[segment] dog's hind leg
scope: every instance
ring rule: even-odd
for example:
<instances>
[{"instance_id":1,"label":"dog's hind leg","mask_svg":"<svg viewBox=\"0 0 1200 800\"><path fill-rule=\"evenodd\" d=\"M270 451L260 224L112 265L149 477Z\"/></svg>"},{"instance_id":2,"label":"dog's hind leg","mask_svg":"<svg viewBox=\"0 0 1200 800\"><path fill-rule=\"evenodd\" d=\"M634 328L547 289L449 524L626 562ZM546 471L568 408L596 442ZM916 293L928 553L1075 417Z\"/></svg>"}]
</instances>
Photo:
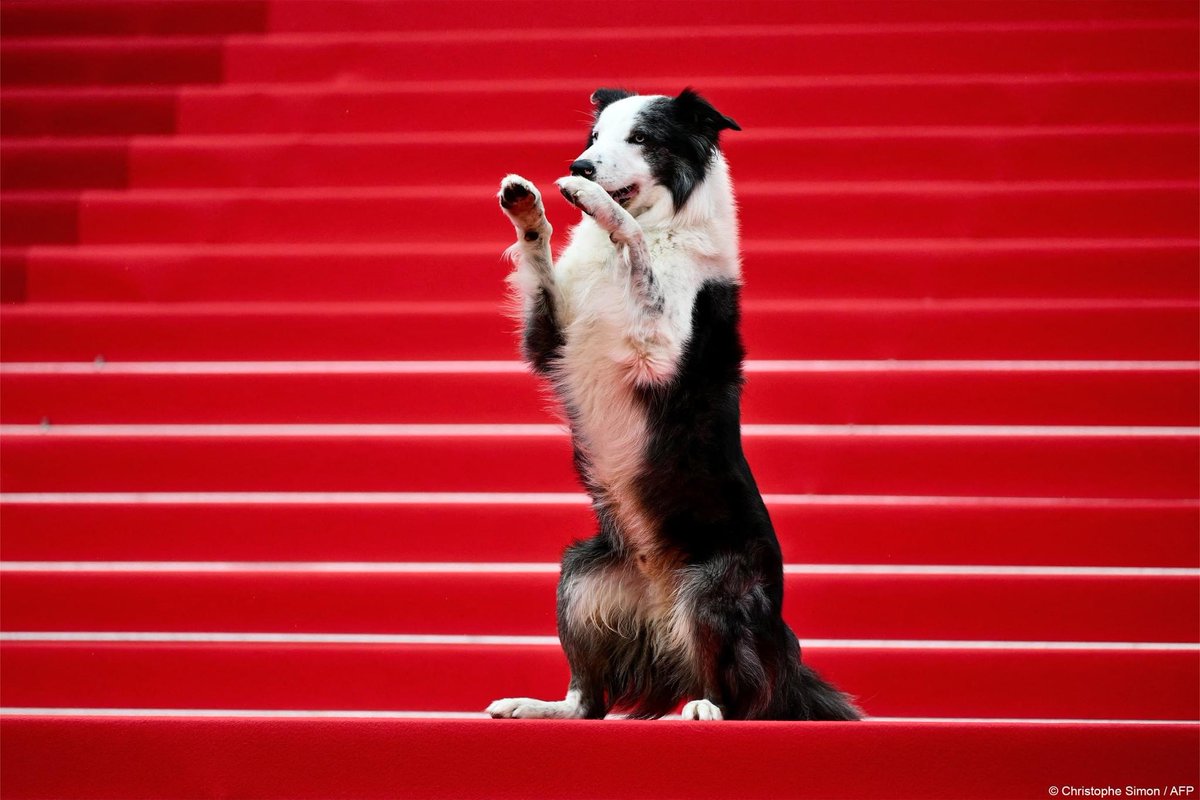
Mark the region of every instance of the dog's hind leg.
<instances>
[{"instance_id":1,"label":"dog's hind leg","mask_svg":"<svg viewBox=\"0 0 1200 800\"><path fill-rule=\"evenodd\" d=\"M560 701L545 701L529 698L507 698L494 701L487 707L486 712L494 718L547 719L576 719L584 717L581 694L578 690L570 689L565 699Z\"/></svg>"},{"instance_id":2,"label":"dog's hind leg","mask_svg":"<svg viewBox=\"0 0 1200 800\"><path fill-rule=\"evenodd\" d=\"M862 716L851 700L801 663L797 639L778 614L782 599L778 584L763 580L758 569L746 569L735 559L717 559L696 570L681 592L694 620L698 669L704 698L684 706L685 719L734 719L853 720Z\"/></svg>"},{"instance_id":3,"label":"dog's hind leg","mask_svg":"<svg viewBox=\"0 0 1200 800\"><path fill-rule=\"evenodd\" d=\"M603 718L608 710L604 687L613 648L606 645L622 626L619 617L629 612L624 607L621 582L607 575L615 561L611 542L605 533L570 546L564 554L558 589L557 613L559 636L572 673L566 697L563 701L543 701L530 698L510 698L495 701L485 710L495 718Z\"/></svg>"},{"instance_id":4,"label":"dog's hind leg","mask_svg":"<svg viewBox=\"0 0 1200 800\"><path fill-rule=\"evenodd\" d=\"M553 264L550 240L553 230L545 215L540 193L532 183L517 175L508 175L502 181L498 196L501 207L516 229L518 239L505 253L515 263L515 269L509 280L520 296L523 316L522 350L525 357L538 372L545 373L561 351L563 339L556 315L560 302L553 278Z\"/></svg>"}]
</instances>

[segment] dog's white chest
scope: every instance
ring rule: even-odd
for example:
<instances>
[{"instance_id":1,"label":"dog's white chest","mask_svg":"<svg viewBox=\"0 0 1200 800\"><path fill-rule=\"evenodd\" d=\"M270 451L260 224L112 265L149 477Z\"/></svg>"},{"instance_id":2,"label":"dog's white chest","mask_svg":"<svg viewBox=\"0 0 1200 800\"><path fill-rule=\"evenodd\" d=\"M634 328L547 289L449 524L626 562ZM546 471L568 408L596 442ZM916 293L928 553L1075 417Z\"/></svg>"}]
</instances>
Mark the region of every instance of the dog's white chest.
<instances>
[{"instance_id":1,"label":"dog's white chest","mask_svg":"<svg viewBox=\"0 0 1200 800\"><path fill-rule=\"evenodd\" d=\"M671 378L690 332L690 309L695 290L691 280L683 280L667 258L656 263L656 278L664 283L665 304L650 325L641 324L644 315L631 311L628 266L606 239L593 237L590 231L579 231L556 265L555 278L564 305L559 318L565 342L558 384L571 413L576 439L587 459L588 474L601 486L619 492L629 485L641 467L648 441L648 429L644 406L637 397L639 389Z\"/></svg>"},{"instance_id":2,"label":"dog's white chest","mask_svg":"<svg viewBox=\"0 0 1200 800\"><path fill-rule=\"evenodd\" d=\"M611 319L589 313L577 316L566 331L561 386L571 413L576 440L587 460L586 470L599 485L612 489L628 486L640 468L648 436L645 411L635 394L636 386L630 375L630 363L635 357L625 331Z\"/></svg>"}]
</instances>

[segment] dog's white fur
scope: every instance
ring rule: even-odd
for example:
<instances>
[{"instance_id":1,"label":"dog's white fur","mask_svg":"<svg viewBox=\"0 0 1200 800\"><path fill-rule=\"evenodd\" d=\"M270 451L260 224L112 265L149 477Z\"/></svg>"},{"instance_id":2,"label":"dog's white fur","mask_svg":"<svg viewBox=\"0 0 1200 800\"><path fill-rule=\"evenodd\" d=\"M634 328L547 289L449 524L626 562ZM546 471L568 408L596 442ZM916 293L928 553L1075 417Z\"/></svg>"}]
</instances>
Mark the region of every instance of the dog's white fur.
<instances>
[{"instance_id":1,"label":"dog's white fur","mask_svg":"<svg viewBox=\"0 0 1200 800\"><path fill-rule=\"evenodd\" d=\"M555 379L572 412L575 436L587 461L589 478L604 488L606 501L620 522L628 548L635 554L647 553L648 569L565 588L571 616L620 631L630 607L654 616L641 621L675 642L674 652L691 640L690 619L676 581L654 569L648 523L632 486L643 460L648 431L643 406L634 400L635 387L670 381L690 336L694 300L701 286L711 278L737 282L740 276L736 208L731 180L723 155L715 151L706 176L679 210L674 208L670 189L655 182L640 148L628 141L639 109L659 96L634 96L614 102L599 115L591 144L581 157L596 164L595 180L569 176L556 181L561 194L585 213L570 234L569 244L554 261L550 247L551 230L538 189L520 176L508 175L500 191L517 184L530 196L505 210L518 232L518 242L508 251L516 265L510 281L528 311L542 289L551 297L565 342ZM494 716L582 716L578 697L568 699L552 703L524 698L499 699L486 710ZM686 719L720 719L720 710L707 701L694 701L685 708ZM635 184L639 190L624 209L608 193Z\"/></svg>"}]
</instances>

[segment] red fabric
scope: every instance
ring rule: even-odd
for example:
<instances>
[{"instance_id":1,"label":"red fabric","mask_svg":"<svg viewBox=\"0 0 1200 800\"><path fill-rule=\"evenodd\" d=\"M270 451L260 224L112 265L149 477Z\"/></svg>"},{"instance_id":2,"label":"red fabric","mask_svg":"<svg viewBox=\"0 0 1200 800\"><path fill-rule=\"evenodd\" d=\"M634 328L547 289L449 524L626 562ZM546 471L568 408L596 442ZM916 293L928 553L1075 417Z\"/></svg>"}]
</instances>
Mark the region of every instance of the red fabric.
<instances>
[{"instance_id":1,"label":"red fabric","mask_svg":"<svg viewBox=\"0 0 1200 800\"><path fill-rule=\"evenodd\" d=\"M596 525L585 502L562 505L488 504L291 504L284 502L265 504L12 504L3 506L4 533L0 545L3 560L203 561L216 552L233 561L453 561L468 552L485 561L547 562L571 539L590 535ZM961 498L897 505L886 502L771 504L770 512L784 551L793 563L991 564L1016 565L1075 564L1085 566L1193 567L1200 562L1200 511L1194 501L1064 501L1052 503ZM171 530L171 536L147 537L145 531ZM421 535L429 530L445 532L439 536Z\"/></svg>"},{"instance_id":2,"label":"red fabric","mask_svg":"<svg viewBox=\"0 0 1200 800\"><path fill-rule=\"evenodd\" d=\"M1116 0L856 0L610 0L602 5L531 0L48 0L0 3L3 146L0 150L0 357L5 361L515 359L514 323L499 308L509 227L495 207L495 180L517 169L547 188L582 145L589 92L603 83L674 92L692 82L746 130L724 138L738 188L745 256L745 336L752 359L1197 360L1197 4ZM1200 768L1197 725L932 723L724 724L15 716L0 719L0 792L6 797L1045 797L1067 788L1196 785ZM1194 436L859 436L833 431L818 437L749 436L746 451L767 493L964 496L960 502L778 504L772 509L789 563L1196 567L1199 460ZM566 666L557 646L75 643L5 642L3 707L471 711L502 695L561 696ZM555 574L323 574L283 572L6 572L0 612L7 631L178 631L553 635ZM552 561L565 543L591 529L586 506L4 505L4 560ZM90 437L5 435L0 491L578 491L564 437ZM1192 575L789 575L786 614L803 639L974 639L1065 642L1196 642L1200 608ZM1178 720L1200 718L1200 662L1194 649L812 647L805 658L877 716ZM1 375L3 423L546 422L539 390L527 374L404 376ZM1200 380L1187 362L1169 370L752 372L745 397L748 423L1196 426ZM546 203L560 236L575 217L551 192Z\"/></svg>"},{"instance_id":3,"label":"red fabric","mask_svg":"<svg viewBox=\"0 0 1200 800\"><path fill-rule=\"evenodd\" d=\"M59 423L257 423L282 418L299 423L548 423L558 419L546 406L543 389L524 372L396 374L381 368L378 373L340 375L335 383L324 374L143 375L129 374L0 374L4 418L10 423L35 424L47 418ZM786 424L798 418L817 424L847 424L1194 425L1200 422L1200 376L1191 368L1113 372L1104 370L995 372L964 369L951 371L917 370L906 372L842 370L833 365L829 369L750 373L743 401L744 422ZM478 403L480 393L490 398L487 404Z\"/></svg>"},{"instance_id":4,"label":"red fabric","mask_svg":"<svg viewBox=\"0 0 1200 800\"><path fill-rule=\"evenodd\" d=\"M23 572L6 574L2 608L6 628L14 630L245 631L374 632L553 635L556 573L435 573L389 574L285 572L181 572L150 573L88 572L58 573ZM1083 576L786 574L784 615L793 620L801 638L852 638L1178 642L1192 640L1200 626L1197 580L1190 576Z\"/></svg>"},{"instance_id":5,"label":"red fabric","mask_svg":"<svg viewBox=\"0 0 1200 800\"><path fill-rule=\"evenodd\" d=\"M26 301L158 301L162 302L436 300L446 299L446 273L460 277L453 294L463 300L495 302L502 267L494 244L398 244L322 249L301 245L212 249L203 244L118 248L39 248L19 255L6 252L2 264L27 283ZM1080 297L1082 280L1090 298L1184 300L1197 293L1194 248L1186 241L1084 241L1077 243L1039 240L1017 243L981 240L944 243L886 240L872 242L824 240L745 244L744 268L754 279L743 288L748 301L777 300L794 295L798 284L809 298L976 299L1037 297L1062 300ZM99 182L106 167L93 163L85 169ZM417 259L429 269L396 267ZM867 141L862 150L871 151L875 145ZM1131 261L1140 267L1131 274Z\"/></svg>"},{"instance_id":6,"label":"red fabric","mask_svg":"<svg viewBox=\"0 0 1200 800\"><path fill-rule=\"evenodd\" d=\"M578 491L579 483L571 467L569 440L565 434L518 434L482 437L459 435L393 435L357 436L352 432L328 436L253 434L235 437L207 437L182 434L168 438L70 434L15 436L6 441L0 483L6 491L297 491ZM761 490L770 493L885 495L1047 496L1181 498L1194 491L1200 472L1200 457L1193 437L1183 434L1144 437L1113 435L1058 436L965 434L957 437L933 434L854 436L835 430L815 435L747 437L744 448Z\"/></svg>"},{"instance_id":7,"label":"red fabric","mask_svg":"<svg viewBox=\"0 0 1200 800\"><path fill-rule=\"evenodd\" d=\"M513 359L517 353L512 324L497 302L441 302L221 304L132 304L52 303L8 308L0 324L0 352L6 360L137 360ZM746 303L744 331L750 355L758 359L1200 359L1200 346L1191 335L1200 323L1200 315L1189 301L945 301L867 301L771 301Z\"/></svg>"},{"instance_id":8,"label":"red fabric","mask_svg":"<svg viewBox=\"0 0 1200 800\"><path fill-rule=\"evenodd\" d=\"M566 661L557 645L373 645L114 643L8 643L4 651L5 679L0 696L3 707L150 708L229 708L339 709L479 712L494 699L505 696L561 697L568 678ZM1099 650L1002 650L849 648L805 645L804 660L856 698L870 713L878 716L995 717L1093 719L1194 719L1200 711L1200 665L1194 652L1175 651L1119 652ZM1153 692L1140 688L1153 675Z\"/></svg>"},{"instance_id":9,"label":"red fabric","mask_svg":"<svg viewBox=\"0 0 1200 800\"><path fill-rule=\"evenodd\" d=\"M1055 726L947 724L735 723L693 726L681 722L363 721L341 720L55 720L10 718L3 721L3 787L6 797L104 797L222 796L275 798L358 797L568 797L756 798L810 796L829 798L992 798L1045 797L1049 786L1158 786L1195 784L1200 734L1195 726Z\"/></svg>"}]
</instances>

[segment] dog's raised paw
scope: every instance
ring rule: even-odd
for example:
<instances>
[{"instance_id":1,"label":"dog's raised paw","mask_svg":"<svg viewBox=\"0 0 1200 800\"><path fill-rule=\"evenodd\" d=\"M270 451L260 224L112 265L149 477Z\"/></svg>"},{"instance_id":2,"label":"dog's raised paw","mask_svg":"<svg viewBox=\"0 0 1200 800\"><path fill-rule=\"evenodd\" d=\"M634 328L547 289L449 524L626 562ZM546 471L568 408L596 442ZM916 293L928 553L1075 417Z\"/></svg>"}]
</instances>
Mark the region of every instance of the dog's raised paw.
<instances>
[{"instance_id":1,"label":"dog's raised paw","mask_svg":"<svg viewBox=\"0 0 1200 800\"><path fill-rule=\"evenodd\" d=\"M508 175L502 181L498 195L502 208L509 211L519 211L523 207L532 207L539 200L539 193L532 183L517 175Z\"/></svg>"},{"instance_id":2,"label":"dog's raised paw","mask_svg":"<svg viewBox=\"0 0 1200 800\"><path fill-rule=\"evenodd\" d=\"M497 197L503 210L527 241L533 241L543 236L549 236L550 228L545 216L540 193L532 183L520 176L510 174L503 179Z\"/></svg>"},{"instance_id":3,"label":"dog's raised paw","mask_svg":"<svg viewBox=\"0 0 1200 800\"><path fill-rule=\"evenodd\" d=\"M691 701L684 706L681 715L683 719L688 720L717 721L723 720L723 715L719 707L705 699Z\"/></svg>"},{"instance_id":4,"label":"dog's raised paw","mask_svg":"<svg viewBox=\"0 0 1200 800\"><path fill-rule=\"evenodd\" d=\"M533 183L518 175L509 174L501 182L499 191L497 195L501 206L512 217L526 216L532 213L538 216L542 216L541 194Z\"/></svg>"},{"instance_id":5,"label":"dog's raised paw","mask_svg":"<svg viewBox=\"0 0 1200 800\"><path fill-rule=\"evenodd\" d=\"M569 176L557 180L556 184L564 198L570 203L588 215L594 216L609 205L615 205L605 191L595 182L581 177Z\"/></svg>"},{"instance_id":6,"label":"dog's raised paw","mask_svg":"<svg viewBox=\"0 0 1200 800\"><path fill-rule=\"evenodd\" d=\"M614 241L628 241L636 231L637 227L633 219L599 184L585 178L573 176L557 179L556 184L564 198L594 220L604 230L610 233Z\"/></svg>"}]
</instances>

